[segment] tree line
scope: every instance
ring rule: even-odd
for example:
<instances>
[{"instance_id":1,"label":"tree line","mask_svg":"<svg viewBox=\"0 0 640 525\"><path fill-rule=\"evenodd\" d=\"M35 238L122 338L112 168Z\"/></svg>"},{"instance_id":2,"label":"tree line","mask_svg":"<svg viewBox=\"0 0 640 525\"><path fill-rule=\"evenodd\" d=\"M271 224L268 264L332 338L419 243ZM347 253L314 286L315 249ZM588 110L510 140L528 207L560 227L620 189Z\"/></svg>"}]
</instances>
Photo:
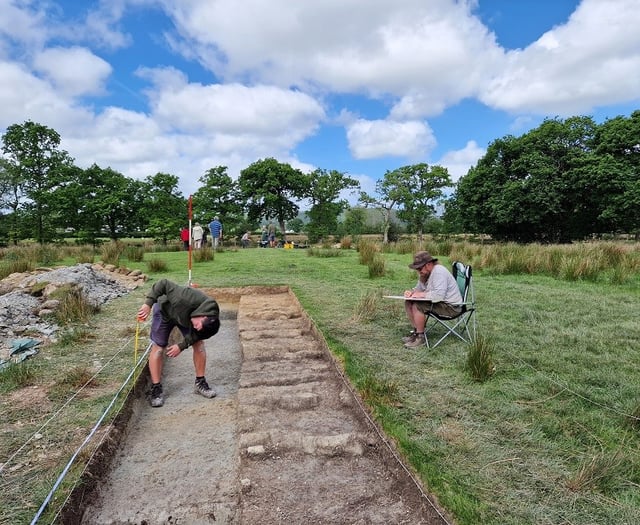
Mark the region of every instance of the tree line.
<instances>
[{"instance_id":1,"label":"tree line","mask_svg":"<svg viewBox=\"0 0 640 525\"><path fill-rule=\"evenodd\" d=\"M132 179L112 169L93 165L85 169L76 166L72 157L60 147L61 137L55 130L31 121L10 126L2 137L3 156L0 161L0 239L10 243L32 238L41 243L49 242L72 235L82 242L94 242L104 235L115 240L127 236L151 236L163 242L176 239L187 221L187 199L178 189L179 177L166 173L157 173L140 180ZM191 196L193 221L206 224L216 215L223 219L226 232L239 235L248 230L254 231L263 221L277 222L281 233L285 234L288 224L294 224L303 229L312 243L342 233L365 233L366 214L360 209L350 207L344 192L358 192L364 204L370 204L356 179L336 170L317 169L307 174L273 158L265 158L255 162L241 171L236 181L230 177L225 166L217 166L206 171L198 180L200 188ZM430 171L427 165L417 165L413 171L408 167L402 168L406 185ZM307 203L306 222L299 219L301 207ZM403 200L408 207L408 193ZM344 220L338 220L345 211Z\"/></svg>"},{"instance_id":2,"label":"tree line","mask_svg":"<svg viewBox=\"0 0 640 525\"><path fill-rule=\"evenodd\" d=\"M488 234L497 239L524 242L566 242L604 233L640 231L640 110L628 117L616 117L598 125L589 117L546 119L539 127L519 137L507 136L490 143L485 155L454 186L446 167L421 163L388 170L377 182L373 194L362 191L357 180L342 172L320 168L308 174L271 158L261 159L242 170L234 181L224 165L211 168L198 178L199 188L192 196L194 221L206 224L216 215L224 219L226 233L236 234L255 229L264 221L276 221L283 235L290 224L304 230L312 243L337 236L367 233L366 208L374 209L381 215L377 231L387 243L395 233L408 232L419 236L428 231ZM31 121L10 126L3 135L0 162L0 240L12 243L31 238L43 244L71 234L82 242L93 242L100 237L150 236L162 242L175 239L187 220L187 199L178 189L179 177L159 172L142 180L132 179L112 169L94 164L85 170L75 165L72 157L60 147L61 137L55 130ZM347 191L358 195L358 205L351 207L345 197ZM445 212L440 218L436 216L437 205L444 205ZM306 205L305 222L299 219L301 206Z\"/></svg>"},{"instance_id":3,"label":"tree line","mask_svg":"<svg viewBox=\"0 0 640 525\"><path fill-rule=\"evenodd\" d=\"M486 233L497 239L521 242L565 242L608 233L640 233L640 111L634 111L629 118L618 116L598 125L589 117L579 117L547 119L538 127L519 137L507 136L490 143L485 156L458 182L455 193L447 204L445 218L454 229L471 233Z\"/></svg>"}]
</instances>

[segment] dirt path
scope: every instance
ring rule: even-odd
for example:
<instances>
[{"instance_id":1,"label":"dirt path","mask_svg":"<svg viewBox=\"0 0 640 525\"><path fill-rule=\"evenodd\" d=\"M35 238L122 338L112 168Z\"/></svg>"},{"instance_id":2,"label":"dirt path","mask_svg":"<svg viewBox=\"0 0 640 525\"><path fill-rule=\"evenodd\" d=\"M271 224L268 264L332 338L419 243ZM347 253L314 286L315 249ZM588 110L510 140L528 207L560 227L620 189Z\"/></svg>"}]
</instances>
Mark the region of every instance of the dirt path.
<instances>
[{"instance_id":1,"label":"dirt path","mask_svg":"<svg viewBox=\"0 0 640 525\"><path fill-rule=\"evenodd\" d=\"M326 347L292 293L282 289L268 295L247 289L226 296L220 291L209 291L221 304L223 323L220 333L207 342L207 378L219 393L212 401L193 394L193 367L189 354L167 361L163 380L166 394L165 407L151 410L143 399L136 402L126 436L91 505L85 509L83 524L186 524L434 524L447 523L395 458L366 417L338 371Z\"/></svg>"}]
</instances>

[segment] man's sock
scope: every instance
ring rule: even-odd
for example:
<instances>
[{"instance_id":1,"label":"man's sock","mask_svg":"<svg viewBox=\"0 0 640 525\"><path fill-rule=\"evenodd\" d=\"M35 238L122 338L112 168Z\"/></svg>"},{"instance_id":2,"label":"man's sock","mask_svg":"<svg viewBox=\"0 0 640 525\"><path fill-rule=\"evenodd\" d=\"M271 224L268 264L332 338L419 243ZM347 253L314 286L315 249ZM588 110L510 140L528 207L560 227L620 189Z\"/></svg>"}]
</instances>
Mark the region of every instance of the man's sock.
<instances>
[{"instance_id":1,"label":"man's sock","mask_svg":"<svg viewBox=\"0 0 640 525\"><path fill-rule=\"evenodd\" d=\"M205 378L205 376L196 376L195 382L197 383L202 382Z\"/></svg>"}]
</instances>

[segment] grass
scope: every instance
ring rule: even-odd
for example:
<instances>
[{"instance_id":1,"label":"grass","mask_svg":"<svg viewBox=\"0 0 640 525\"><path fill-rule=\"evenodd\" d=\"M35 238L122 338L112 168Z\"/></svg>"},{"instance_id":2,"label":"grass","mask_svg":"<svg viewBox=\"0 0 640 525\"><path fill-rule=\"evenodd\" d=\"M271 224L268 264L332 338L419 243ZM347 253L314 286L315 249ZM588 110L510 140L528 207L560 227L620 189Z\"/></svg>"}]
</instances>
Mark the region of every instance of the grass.
<instances>
[{"instance_id":1,"label":"grass","mask_svg":"<svg viewBox=\"0 0 640 525\"><path fill-rule=\"evenodd\" d=\"M51 294L50 298L59 300L59 304L53 314L58 323L64 325L75 323L87 322L99 309L99 308L89 303L85 298L80 290L72 286L62 286Z\"/></svg>"},{"instance_id":2,"label":"grass","mask_svg":"<svg viewBox=\"0 0 640 525\"><path fill-rule=\"evenodd\" d=\"M479 334L472 342L468 350L466 366L471 375L474 380L482 382L490 378L495 371L495 366L493 363L493 351L491 343L485 336Z\"/></svg>"},{"instance_id":3,"label":"grass","mask_svg":"<svg viewBox=\"0 0 640 525\"><path fill-rule=\"evenodd\" d=\"M405 350L399 341L408 329L402 302L382 299L382 294L396 294L414 285L417 274L407 268L412 254L370 248L359 242L359 250L343 249L340 257L308 256L305 250L257 249L217 251L214 262L193 263L192 274L200 287L290 285L373 412L428 488L459 524L631 524L640 522L640 432L638 422L640 391L636 365L640 360L640 327L637 321L640 287L637 245L623 245L618 250L603 243L598 257L597 244L579 247L540 247L536 250L455 243L428 243L423 247L447 265L455 258L474 264L478 327L477 356L470 356L470 346L450 337L435 349ZM79 365L76 355L107 355L108 337L126 337L112 328L117 321L129 325L147 287L115 301L92 319L91 324L111 326L95 341L80 340L50 349L46 367L40 358L33 360L34 375L26 391L47 390L63 383L68 371ZM3 393L0 404L12 433L0 433L0 463L57 405L53 403L36 413L11 406ZM60 421L59 429L89 426L101 396L130 370L131 360L122 358L86 395L75 417L79 422ZM128 265L145 271L150 256L164 262L165 269L153 274L148 285L163 276L183 284L188 280L187 252L156 252ZM591 255L598 260L598 273L569 271L568 261ZM368 265L375 255L384 259L385 274L370 279ZM34 499L23 501L23 518L33 516ZM492 372L480 380L471 373L469 359L479 372ZM616 266L624 268L624 279L612 280ZM18 485L32 478L18 470ZM65 458L62 446L58 460Z\"/></svg>"},{"instance_id":4,"label":"grass","mask_svg":"<svg viewBox=\"0 0 640 525\"><path fill-rule=\"evenodd\" d=\"M0 393L14 390L32 385L35 379L35 368L32 362L26 361L28 362L16 363L12 363L1 372L0 391Z\"/></svg>"}]
</instances>

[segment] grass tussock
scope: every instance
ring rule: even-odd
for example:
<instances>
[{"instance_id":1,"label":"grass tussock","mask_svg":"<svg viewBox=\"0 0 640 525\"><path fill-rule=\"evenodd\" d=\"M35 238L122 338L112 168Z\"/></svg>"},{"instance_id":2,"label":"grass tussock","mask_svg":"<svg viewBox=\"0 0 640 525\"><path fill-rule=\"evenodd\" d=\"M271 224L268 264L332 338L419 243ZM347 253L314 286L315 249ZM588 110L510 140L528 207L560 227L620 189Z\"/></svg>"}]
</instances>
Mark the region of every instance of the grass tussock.
<instances>
[{"instance_id":1,"label":"grass tussock","mask_svg":"<svg viewBox=\"0 0 640 525\"><path fill-rule=\"evenodd\" d=\"M354 319L370 322L376 319L380 310L380 304L382 300L380 293L374 290L370 290L363 294L358 302L354 315Z\"/></svg>"},{"instance_id":2,"label":"grass tussock","mask_svg":"<svg viewBox=\"0 0 640 525\"><path fill-rule=\"evenodd\" d=\"M375 406L385 405L388 406L396 406L400 404L399 390L397 385L388 381L381 381L375 378L368 376L359 385L359 390L362 397L368 404Z\"/></svg>"},{"instance_id":3,"label":"grass tussock","mask_svg":"<svg viewBox=\"0 0 640 525\"><path fill-rule=\"evenodd\" d=\"M101 247L101 255L102 261L106 264L111 264L117 266L119 265L119 260L125 250L125 246L122 242L112 241L112 242L106 243Z\"/></svg>"},{"instance_id":4,"label":"grass tussock","mask_svg":"<svg viewBox=\"0 0 640 525\"><path fill-rule=\"evenodd\" d=\"M75 326L62 331L58 338L58 344L62 347L68 347L80 343L84 343L95 340L95 335L91 331L84 327Z\"/></svg>"},{"instance_id":5,"label":"grass tussock","mask_svg":"<svg viewBox=\"0 0 640 525\"><path fill-rule=\"evenodd\" d=\"M155 257L151 258L147 261L147 269L148 273L159 273L168 271L168 267L167 262L163 259Z\"/></svg>"},{"instance_id":6,"label":"grass tussock","mask_svg":"<svg viewBox=\"0 0 640 525\"><path fill-rule=\"evenodd\" d=\"M352 248L353 244L353 240L351 236L343 236L340 240L340 248L344 250L347 250Z\"/></svg>"},{"instance_id":7,"label":"grass tussock","mask_svg":"<svg viewBox=\"0 0 640 525\"><path fill-rule=\"evenodd\" d=\"M7 367L0 371L0 392L6 392L33 385L36 379L36 368L34 364L28 360L17 363L12 363Z\"/></svg>"},{"instance_id":8,"label":"grass tussock","mask_svg":"<svg viewBox=\"0 0 640 525\"><path fill-rule=\"evenodd\" d=\"M479 382L483 382L490 378L495 372L495 367L493 355L493 346L489 339L481 335L476 335L470 346L467 354L466 369L470 374L473 380Z\"/></svg>"},{"instance_id":9,"label":"grass tussock","mask_svg":"<svg viewBox=\"0 0 640 525\"><path fill-rule=\"evenodd\" d=\"M89 387L93 387L97 386L97 382L91 369L84 365L78 365L67 371L59 380L56 384L78 389L85 386Z\"/></svg>"},{"instance_id":10,"label":"grass tussock","mask_svg":"<svg viewBox=\"0 0 640 525\"><path fill-rule=\"evenodd\" d=\"M74 323L86 323L93 315L99 311L100 308L88 302L82 293L77 287L71 286L66 286L60 288L50 295L52 299L58 299L60 302L53 314L54 318L62 325L68 325Z\"/></svg>"},{"instance_id":11,"label":"grass tussock","mask_svg":"<svg viewBox=\"0 0 640 525\"><path fill-rule=\"evenodd\" d=\"M21 273L30 272L34 270L36 266L35 262L31 260L9 259L5 259L0 265L0 279L3 279L8 276L14 273Z\"/></svg>"},{"instance_id":12,"label":"grass tussock","mask_svg":"<svg viewBox=\"0 0 640 525\"><path fill-rule=\"evenodd\" d=\"M202 262L207 262L214 261L215 257L215 251L210 247L204 247L200 249L192 251L192 254L194 261L199 263Z\"/></svg>"},{"instance_id":13,"label":"grass tussock","mask_svg":"<svg viewBox=\"0 0 640 525\"><path fill-rule=\"evenodd\" d=\"M142 262L144 259L145 250L143 246L127 246L124 251L125 256L129 261L134 262Z\"/></svg>"},{"instance_id":14,"label":"grass tussock","mask_svg":"<svg viewBox=\"0 0 640 525\"><path fill-rule=\"evenodd\" d=\"M306 250L308 257L331 258L335 257L339 257L343 255L341 249L330 246L325 247L311 247Z\"/></svg>"},{"instance_id":15,"label":"grass tussock","mask_svg":"<svg viewBox=\"0 0 640 525\"><path fill-rule=\"evenodd\" d=\"M95 253L93 248L88 247L84 247L77 250L73 255L75 262L80 264L85 263L93 263L95 258Z\"/></svg>"},{"instance_id":16,"label":"grass tussock","mask_svg":"<svg viewBox=\"0 0 640 525\"><path fill-rule=\"evenodd\" d=\"M385 259L380 255L376 254L373 259L369 261L367 265L368 269L368 274L369 278L377 278L385 276L387 270L386 265Z\"/></svg>"},{"instance_id":17,"label":"grass tussock","mask_svg":"<svg viewBox=\"0 0 640 525\"><path fill-rule=\"evenodd\" d=\"M603 452L594 456L588 460L583 462L575 475L566 480L566 487L573 492L585 492L596 491L606 495L615 492L618 488L622 480L628 479L629 471L628 467L629 461L625 454L621 450L614 453L610 452Z\"/></svg>"},{"instance_id":18,"label":"grass tussock","mask_svg":"<svg viewBox=\"0 0 640 525\"><path fill-rule=\"evenodd\" d=\"M98 382L93 373L87 366L79 365L71 368L64 373L50 388L48 392L48 398L52 401L57 402L65 400L77 393L80 389L87 388L94 388L98 386Z\"/></svg>"},{"instance_id":19,"label":"grass tussock","mask_svg":"<svg viewBox=\"0 0 640 525\"><path fill-rule=\"evenodd\" d=\"M357 248L358 252L359 262L362 265L369 265L373 260L379 251L377 245L373 242L365 239L361 239L358 243Z\"/></svg>"},{"instance_id":20,"label":"grass tussock","mask_svg":"<svg viewBox=\"0 0 640 525\"><path fill-rule=\"evenodd\" d=\"M410 240L400 240L395 245L395 253L402 255L411 255L419 251L420 251L420 246L416 241Z\"/></svg>"}]
</instances>

